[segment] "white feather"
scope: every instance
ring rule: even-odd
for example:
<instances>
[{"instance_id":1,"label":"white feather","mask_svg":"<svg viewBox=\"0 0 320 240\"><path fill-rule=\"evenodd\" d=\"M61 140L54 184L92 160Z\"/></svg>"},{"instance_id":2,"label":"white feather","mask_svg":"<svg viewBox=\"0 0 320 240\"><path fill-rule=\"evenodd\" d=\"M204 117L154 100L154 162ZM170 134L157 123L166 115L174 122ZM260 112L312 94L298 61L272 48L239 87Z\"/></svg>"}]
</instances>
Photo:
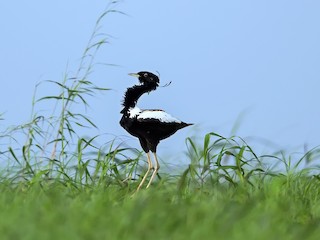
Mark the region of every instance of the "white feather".
<instances>
[{"instance_id":1,"label":"white feather","mask_svg":"<svg viewBox=\"0 0 320 240\"><path fill-rule=\"evenodd\" d=\"M138 116L142 111L140 108L136 107L132 108L130 108L128 112L129 112L129 116L130 118L134 118Z\"/></svg>"},{"instance_id":2,"label":"white feather","mask_svg":"<svg viewBox=\"0 0 320 240\"><path fill-rule=\"evenodd\" d=\"M130 118L134 118L137 117L137 119L154 119L158 120L162 122L170 123L174 122L177 123L181 123L181 121L162 110L141 110L140 108L136 107L129 109L129 116Z\"/></svg>"},{"instance_id":3,"label":"white feather","mask_svg":"<svg viewBox=\"0 0 320 240\"><path fill-rule=\"evenodd\" d=\"M181 121L173 117L169 114L161 110L144 110L139 114L137 118L140 119L156 119L162 122L170 123L174 122L179 123L181 123Z\"/></svg>"}]
</instances>

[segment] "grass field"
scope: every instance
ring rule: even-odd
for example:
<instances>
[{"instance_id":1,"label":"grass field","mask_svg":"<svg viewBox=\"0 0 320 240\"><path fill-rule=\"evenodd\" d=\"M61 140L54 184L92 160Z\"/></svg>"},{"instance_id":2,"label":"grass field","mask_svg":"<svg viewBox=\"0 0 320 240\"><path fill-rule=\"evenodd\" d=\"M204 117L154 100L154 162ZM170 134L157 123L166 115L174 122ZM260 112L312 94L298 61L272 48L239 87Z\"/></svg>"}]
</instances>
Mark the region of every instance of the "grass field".
<instances>
[{"instance_id":1,"label":"grass field","mask_svg":"<svg viewBox=\"0 0 320 240\"><path fill-rule=\"evenodd\" d=\"M10 184L2 183L0 202L1 217L0 221L1 239L151 239L272 239L319 239L320 235L319 223L320 219L319 180L315 178L296 176L289 178L282 176L276 176L257 187L245 185L232 186L224 185L209 186L199 189L184 189L182 193L177 187L177 182L157 184L148 190L140 192L133 197L131 195L133 191L127 187L110 186L106 187L89 187L79 190L75 190L67 186L53 183L41 188L36 184L31 187L20 185L13 188Z\"/></svg>"},{"instance_id":2,"label":"grass field","mask_svg":"<svg viewBox=\"0 0 320 240\"><path fill-rule=\"evenodd\" d=\"M26 162L26 156L17 157L12 150L7 153L12 161L22 159L20 166L11 167L2 173L1 183L0 210L1 214L0 223L1 239L173 239L318 239L320 235L320 188L319 167L299 169L299 165L306 161L317 162L320 153L316 147L305 155L293 166L278 156L256 156L252 149L242 141L238 142L236 137L226 138L210 132L203 138L203 144L195 143L192 139L188 139L190 164L182 174L165 173L148 189L143 189L135 193L141 171L138 162L143 162L138 151L137 158L121 160L127 150L132 154L131 149L118 149L103 153L99 151L95 154L85 152L78 143L78 153L73 153L74 160L70 159L67 164L55 158L54 164L40 164L34 161L35 156ZM276 160L288 167L275 171L268 165L264 166L263 162L267 157ZM70 164L77 159L75 165Z\"/></svg>"},{"instance_id":3,"label":"grass field","mask_svg":"<svg viewBox=\"0 0 320 240\"><path fill-rule=\"evenodd\" d=\"M260 156L239 136L225 137L213 132L207 134L198 141L192 138L186 138L187 154L185 158L186 166L181 168L181 173L160 171L161 179L157 179L151 187L134 194L143 171L144 158L140 150L129 148L111 139L109 143L100 145L99 136L79 137L82 128L97 129L94 121L79 109L79 104L85 108L89 105L88 98L109 89L95 85L90 78L93 71L95 54L108 40L100 36L108 36L98 31L104 16L116 10L110 8L99 17L81 61L74 75L68 77L68 71L62 81L47 81L40 84L51 84L57 95L38 97L36 90L32 103L30 122L0 130L0 217L0 239L146 239L320 239L320 147L316 147L294 158L282 151ZM50 106L50 111L42 111L44 106ZM6 117L1 115L0 120Z\"/></svg>"}]
</instances>

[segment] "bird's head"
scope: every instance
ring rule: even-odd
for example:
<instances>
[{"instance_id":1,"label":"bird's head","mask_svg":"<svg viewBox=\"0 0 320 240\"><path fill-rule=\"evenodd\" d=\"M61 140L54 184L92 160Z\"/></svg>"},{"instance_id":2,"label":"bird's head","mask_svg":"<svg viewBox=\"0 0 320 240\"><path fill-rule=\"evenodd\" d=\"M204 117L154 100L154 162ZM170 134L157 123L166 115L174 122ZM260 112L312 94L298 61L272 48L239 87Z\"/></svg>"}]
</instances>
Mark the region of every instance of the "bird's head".
<instances>
[{"instance_id":1,"label":"bird's head","mask_svg":"<svg viewBox=\"0 0 320 240\"><path fill-rule=\"evenodd\" d=\"M138 78L140 83L146 85L152 85L156 87L160 86L159 85L159 81L160 81L158 76L150 72L145 71L141 71L137 73L131 73L128 75L133 76Z\"/></svg>"}]
</instances>

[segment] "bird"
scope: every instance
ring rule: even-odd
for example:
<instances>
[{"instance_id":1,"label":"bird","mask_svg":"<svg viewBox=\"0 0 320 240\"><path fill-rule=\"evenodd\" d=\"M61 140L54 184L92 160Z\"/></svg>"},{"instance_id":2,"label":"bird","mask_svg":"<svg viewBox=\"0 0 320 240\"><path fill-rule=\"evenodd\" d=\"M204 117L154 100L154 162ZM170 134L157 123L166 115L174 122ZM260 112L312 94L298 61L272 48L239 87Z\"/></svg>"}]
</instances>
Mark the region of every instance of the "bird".
<instances>
[{"instance_id":1,"label":"bird","mask_svg":"<svg viewBox=\"0 0 320 240\"><path fill-rule=\"evenodd\" d=\"M157 157L156 150L157 152L157 147L160 141L169 137L178 130L194 124L190 123L186 123L174 117L160 109L146 109L144 110L137 107L137 100L144 94L156 90L159 85L160 80L158 76L148 71L141 71L137 73L129 73L129 75L138 78L139 84L133 86L128 88L127 89L124 95L123 104L122 102L123 108L120 113L122 114L120 125L130 134L138 138L141 146L147 156L148 167L146 172L138 186L137 191L142 187L152 168L152 174L146 188L148 188L157 174L160 167ZM155 166L153 164L150 155L150 151L154 156Z\"/></svg>"}]
</instances>

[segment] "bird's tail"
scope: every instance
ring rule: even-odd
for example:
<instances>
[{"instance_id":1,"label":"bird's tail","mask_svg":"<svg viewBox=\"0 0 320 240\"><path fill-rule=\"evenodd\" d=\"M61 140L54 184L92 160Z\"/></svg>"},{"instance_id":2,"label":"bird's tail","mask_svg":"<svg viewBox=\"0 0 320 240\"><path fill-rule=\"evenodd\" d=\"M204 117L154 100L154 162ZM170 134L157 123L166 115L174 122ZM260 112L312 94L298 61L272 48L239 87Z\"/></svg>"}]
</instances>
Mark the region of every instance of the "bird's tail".
<instances>
[{"instance_id":1,"label":"bird's tail","mask_svg":"<svg viewBox=\"0 0 320 240\"><path fill-rule=\"evenodd\" d=\"M188 126L195 125L192 123L188 123L182 122L181 126L180 124L181 128L183 128Z\"/></svg>"}]
</instances>

